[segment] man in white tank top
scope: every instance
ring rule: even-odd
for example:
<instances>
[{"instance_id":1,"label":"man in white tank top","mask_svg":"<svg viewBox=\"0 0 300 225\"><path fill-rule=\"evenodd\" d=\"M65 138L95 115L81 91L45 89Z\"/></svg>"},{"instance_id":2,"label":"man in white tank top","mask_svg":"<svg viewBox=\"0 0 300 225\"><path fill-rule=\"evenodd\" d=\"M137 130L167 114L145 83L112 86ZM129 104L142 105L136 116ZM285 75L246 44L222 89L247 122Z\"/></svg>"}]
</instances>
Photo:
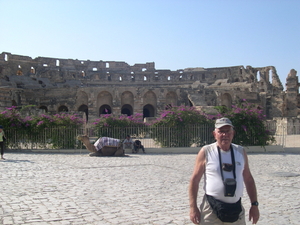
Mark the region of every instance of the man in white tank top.
<instances>
[{"instance_id":1,"label":"man in white tank top","mask_svg":"<svg viewBox=\"0 0 300 225\"><path fill-rule=\"evenodd\" d=\"M222 222L223 218L217 216L218 212L214 209L212 207L216 201L228 208L230 214L231 206L236 207L236 205L240 205L240 211L232 212L237 214L237 221L230 221L229 224L240 225L245 225L245 212L240 200L243 194L244 183L250 199L251 207L249 211L249 220L251 220L253 224L256 224L259 218L259 212L258 207L256 185L249 168L248 159L246 152L243 147L232 143L235 131L234 130L231 121L227 118L216 119L215 128L213 134L216 142L202 147L197 156L193 174L190 180L189 190L190 212L190 219L195 224L208 225L228 224L228 222ZM197 205L197 198L199 187L199 183L203 175L204 179L204 187L203 187L205 194L199 209ZM224 180L228 181L228 185L224 185Z\"/></svg>"}]
</instances>

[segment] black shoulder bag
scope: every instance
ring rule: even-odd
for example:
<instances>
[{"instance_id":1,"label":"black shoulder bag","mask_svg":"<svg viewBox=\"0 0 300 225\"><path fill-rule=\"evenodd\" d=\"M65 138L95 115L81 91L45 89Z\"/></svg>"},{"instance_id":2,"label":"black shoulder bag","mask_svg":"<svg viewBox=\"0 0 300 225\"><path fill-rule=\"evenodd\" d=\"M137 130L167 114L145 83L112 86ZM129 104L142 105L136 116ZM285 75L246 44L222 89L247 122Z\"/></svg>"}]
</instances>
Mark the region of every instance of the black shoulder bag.
<instances>
[{"instance_id":1,"label":"black shoulder bag","mask_svg":"<svg viewBox=\"0 0 300 225\"><path fill-rule=\"evenodd\" d=\"M213 210L213 211L222 222L234 222L238 220L239 219L239 215L242 211L241 198L235 203L226 203L216 199L212 196L208 195L206 195L208 201ZM235 161L234 154L232 146L231 145L231 150L232 168L227 168L229 166L225 164L222 165L220 150L219 146L218 149L219 159L220 165L221 174L224 184L224 195L227 197L233 197L235 193L236 187L236 180L235 165ZM224 180L223 171L223 170L227 171L231 171L231 169L232 169L234 177L234 179L232 178L228 178Z\"/></svg>"}]
</instances>

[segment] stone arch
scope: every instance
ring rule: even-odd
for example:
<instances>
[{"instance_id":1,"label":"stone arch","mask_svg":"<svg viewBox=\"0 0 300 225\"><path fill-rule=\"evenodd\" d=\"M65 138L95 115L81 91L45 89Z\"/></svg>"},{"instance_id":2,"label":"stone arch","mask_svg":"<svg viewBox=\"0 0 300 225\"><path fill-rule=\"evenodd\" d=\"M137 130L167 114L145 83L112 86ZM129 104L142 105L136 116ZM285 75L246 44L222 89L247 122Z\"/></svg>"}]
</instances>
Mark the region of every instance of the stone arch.
<instances>
[{"instance_id":1,"label":"stone arch","mask_svg":"<svg viewBox=\"0 0 300 225\"><path fill-rule=\"evenodd\" d=\"M48 112L48 108L45 106L40 106L39 109L41 109L45 111L47 113Z\"/></svg>"},{"instance_id":2,"label":"stone arch","mask_svg":"<svg viewBox=\"0 0 300 225\"><path fill-rule=\"evenodd\" d=\"M113 98L111 94L107 91L103 91L99 93L97 97L97 108L99 108L99 115L102 114L111 114L112 112L112 100Z\"/></svg>"},{"instance_id":3,"label":"stone arch","mask_svg":"<svg viewBox=\"0 0 300 225\"><path fill-rule=\"evenodd\" d=\"M127 114L125 115L129 116L133 115L133 109L131 105L127 104L126 104L122 106L121 110L121 114Z\"/></svg>"},{"instance_id":4,"label":"stone arch","mask_svg":"<svg viewBox=\"0 0 300 225\"><path fill-rule=\"evenodd\" d=\"M232 105L232 98L230 94L226 93L224 94L222 94L221 99L221 105L224 106L225 106L230 109Z\"/></svg>"},{"instance_id":5,"label":"stone arch","mask_svg":"<svg viewBox=\"0 0 300 225\"><path fill-rule=\"evenodd\" d=\"M77 95L76 104L77 107L78 105L78 110L76 111L84 112L86 116L86 121L88 121L88 95L87 93L83 91L79 91Z\"/></svg>"},{"instance_id":6,"label":"stone arch","mask_svg":"<svg viewBox=\"0 0 300 225\"><path fill-rule=\"evenodd\" d=\"M156 113L157 99L156 94L152 91L147 91L143 96L143 101L144 105L150 104L151 105L154 107Z\"/></svg>"},{"instance_id":7,"label":"stone arch","mask_svg":"<svg viewBox=\"0 0 300 225\"><path fill-rule=\"evenodd\" d=\"M240 74L242 74L243 73L243 69L245 68L241 67L240 68Z\"/></svg>"},{"instance_id":8,"label":"stone arch","mask_svg":"<svg viewBox=\"0 0 300 225\"><path fill-rule=\"evenodd\" d=\"M154 117L156 116L155 109L153 106L154 105L148 104L144 106L143 109L143 118L148 117Z\"/></svg>"},{"instance_id":9,"label":"stone arch","mask_svg":"<svg viewBox=\"0 0 300 225\"><path fill-rule=\"evenodd\" d=\"M167 93L166 96L166 105L177 106L178 102L178 97L176 93L172 91L171 91Z\"/></svg>"},{"instance_id":10,"label":"stone arch","mask_svg":"<svg viewBox=\"0 0 300 225\"><path fill-rule=\"evenodd\" d=\"M112 110L110 106L106 104L102 105L99 109L99 115L104 114L111 114L112 112Z\"/></svg>"},{"instance_id":11,"label":"stone arch","mask_svg":"<svg viewBox=\"0 0 300 225\"><path fill-rule=\"evenodd\" d=\"M86 121L88 121L88 106L84 104L82 104L78 109L79 112L84 112L85 113Z\"/></svg>"},{"instance_id":12,"label":"stone arch","mask_svg":"<svg viewBox=\"0 0 300 225\"><path fill-rule=\"evenodd\" d=\"M134 100L134 96L132 92L128 91L126 91L121 94L121 114L127 114L128 116L133 115Z\"/></svg>"},{"instance_id":13,"label":"stone arch","mask_svg":"<svg viewBox=\"0 0 300 225\"><path fill-rule=\"evenodd\" d=\"M68 112L69 111L67 106L63 105L62 105L58 107L58 112Z\"/></svg>"},{"instance_id":14,"label":"stone arch","mask_svg":"<svg viewBox=\"0 0 300 225\"><path fill-rule=\"evenodd\" d=\"M261 80L261 76L260 71L257 71L256 74L256 80L259 81Z\"/></svg>"},{"instance_id":15,"label":"stone arch","mask_svg":"<svg viewBox=\"0 0 300 225\"><path fill-rule=\"evenodd\" d=\"M155 117L156 115L156 109L157 99L156 94L152 91L147 91L143 96L144 107L143 108L143 117Z\"/></svg>"},{"instance_id":16,"label":"stone arch","mask_svg":"<svg viewBox=\"0 0 300 225\"><path fill-rule=\"evenodd\" d=\"M12 100L12 106L17 106L18 105L16 101L14 100Z\"/></svg>"},{"instance_id":17,"label":"stone arch","mask_svg":"<svg viewBox=\"0 0 300 225\"><path fill-rule=\"evenodd\" d=\"M77 104L81 105L83 104L87 105L88 103L88 94L86 92L82 91L80 91L77 96Z\"/></svg>"}]
</instances>

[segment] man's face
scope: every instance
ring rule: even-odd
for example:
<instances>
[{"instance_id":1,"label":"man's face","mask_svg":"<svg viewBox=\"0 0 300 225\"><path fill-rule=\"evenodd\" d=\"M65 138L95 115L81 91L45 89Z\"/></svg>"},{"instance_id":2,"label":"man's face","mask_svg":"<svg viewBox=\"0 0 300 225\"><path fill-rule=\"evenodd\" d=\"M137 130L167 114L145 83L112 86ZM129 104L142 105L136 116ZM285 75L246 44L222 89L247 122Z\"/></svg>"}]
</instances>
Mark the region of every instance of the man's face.
<instances>
[{"instance_id":1,"label":"man's face","mask_svg":"<svg viewBox=\"0 0 300 225\"><path fill-rule=\"evenodd\" d=\"M216 128L213 133L214 136L217 142L223 144L230 144L234 136L234 131L232 127L228 125L227 125L220 128Z\"/></svg>"}]
</instances>

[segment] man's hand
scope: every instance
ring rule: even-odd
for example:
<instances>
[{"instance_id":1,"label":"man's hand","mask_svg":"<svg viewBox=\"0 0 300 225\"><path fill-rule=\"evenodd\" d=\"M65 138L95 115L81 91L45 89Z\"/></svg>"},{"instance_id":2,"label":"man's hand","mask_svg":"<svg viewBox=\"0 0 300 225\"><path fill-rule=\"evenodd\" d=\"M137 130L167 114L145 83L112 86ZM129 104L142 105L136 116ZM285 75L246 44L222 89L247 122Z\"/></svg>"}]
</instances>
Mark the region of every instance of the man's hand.
<instances>
[{"instance_id":1,"label":"man's hand","mask_svg":"<svg viewBox=\"0 0 300 225\"><path fill-rule=\"evenodd\" d=\"M200 224L201 218L200 212L198 208L196 207L194 208L190 208L190 220L195 224Z\"/></svg>"},{"instance_id":2,"label":"man's hand","mask_svg":"<svg viewBox=\"0 0 300 225\"><path fill-rule=\"evenodd\" d=\"M258 206L251 206L250 210L249 211L249 221L252 221L252 224L256 224L258 222L259 216L259 211Z\"/></svg>"}]
</instances>

